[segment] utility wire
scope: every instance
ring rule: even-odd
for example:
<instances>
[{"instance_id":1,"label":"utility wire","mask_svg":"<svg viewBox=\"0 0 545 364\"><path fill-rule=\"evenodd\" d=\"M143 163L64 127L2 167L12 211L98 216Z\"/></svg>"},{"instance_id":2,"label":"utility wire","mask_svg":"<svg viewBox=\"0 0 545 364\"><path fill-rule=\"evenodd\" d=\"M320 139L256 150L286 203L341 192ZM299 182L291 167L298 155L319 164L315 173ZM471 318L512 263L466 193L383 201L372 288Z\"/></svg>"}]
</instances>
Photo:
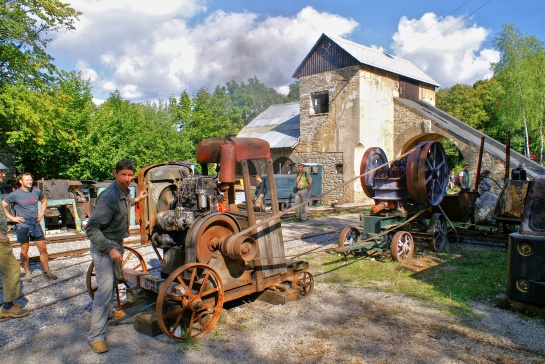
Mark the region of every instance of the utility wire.
<instances>
[{"instance_id":1,"label":"utility wire","mask_svg":"<svg viewBox=\"0 0 545 364\"><path fill-rule=\"evenodd\" d=\"M468 0L457 8L452 11L444 17L439 21L435 22L434 24L417 34L416 37L418 37L429 30L430 29L437 25L441 23L449 16L453 14L472 0ZM392 49L391 52L393 52L402 47L406 44L402 42L398 47Z\"/></svg>"},{"instance_id":2,"label":"utility wire","mask_svg":"<svg viewBox=\"0 0 545 364\"><path fill-rule=\"evenodd\" d=\"M469 17L474 14L478 11L483 7L492 1L493 0L488 0L488 1L476 9L476 10L469 14L465 16L459 21L450 27L434 38L417 48L410 52L403 55L404 56L399 56L399 57L404 59L409 55L415 52L433 41L446 33L459 24L464 21Z\"/></svg>"}]
</instances>

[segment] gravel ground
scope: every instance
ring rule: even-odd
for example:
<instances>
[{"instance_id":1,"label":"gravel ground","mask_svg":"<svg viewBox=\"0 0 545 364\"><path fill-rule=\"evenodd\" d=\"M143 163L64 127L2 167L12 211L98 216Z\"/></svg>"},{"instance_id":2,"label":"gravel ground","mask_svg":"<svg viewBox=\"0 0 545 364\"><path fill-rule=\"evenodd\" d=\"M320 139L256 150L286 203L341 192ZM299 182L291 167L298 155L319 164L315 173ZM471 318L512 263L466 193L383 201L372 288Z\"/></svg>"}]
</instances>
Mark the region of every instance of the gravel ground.
<instances>
[{"instance_id":1,"label":"gravel ground","mask_svg":"<svg viewBox=\"0 0 545 364\"><path fill-rule=\"evenodd\" d=\"M200 340L188 343L177 343L163 335L149 337L134 330L132 317L109 329L108 340L110 351L102 355L93 354L85 339L89 324L91 301L86 293L34 312L25 318L0 322L0 363L181 363L390 363L545 363L545 325L542 320L528 318L482 303L474 303L475 317L468 321L448 316L427 303L400 295L336 284L316 283L314 294L301 300L277 306L259 301L243 301L225 310L221 320L208 335ZM74 258L56 259L50 264L59 275L58 283L46 289L37 290L51 283L41 276L22 286L26 296L17 302L30 309L86 289L85 274L91 258L87 255ZM326 220L314 219L306 225L283 224L286 254L297 254L307 250L326 246L336 240L339 226L357 222L357 214ZM138 248L150 266L156 266L158 262L151 248ZM74 243L74 248L88 246L88 242ZM311 237L319 231L326 232L325 236ZM49 250L57 249L56 245L68 246L63 244L51 244Z\"/></svg>"}]
</instances>

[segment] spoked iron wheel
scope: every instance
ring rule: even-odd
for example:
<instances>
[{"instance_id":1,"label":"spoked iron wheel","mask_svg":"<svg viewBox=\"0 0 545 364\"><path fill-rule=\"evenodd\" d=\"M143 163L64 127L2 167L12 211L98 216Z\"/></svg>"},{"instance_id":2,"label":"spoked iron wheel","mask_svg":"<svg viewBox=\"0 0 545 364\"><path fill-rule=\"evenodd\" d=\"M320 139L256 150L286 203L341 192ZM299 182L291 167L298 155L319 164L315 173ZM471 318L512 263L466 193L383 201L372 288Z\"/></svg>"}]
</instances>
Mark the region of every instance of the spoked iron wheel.
<instances>
[{"instance_id":1,"label":"spoked iron wheel","mask_svg":"<svg viewBox=\"0 0 545 364\"><path fill-rule=\"evenodd\" d=\"M429 243L430 250L433 252L440 252L445 249L447 241L447 225L446 220L443 214L439 213L436 213L431 216L429 228L427 232L433 236L432 240Z\"/></svg>"},{"instance_id":2,"label":"spoked iron wheel","mask_svg":"<svg viewBox=\"0 0 545 364\"><path fill-rule=\"evenodd\" d=\"M169 275L159 291L156 306L156 315L158 324L163 333L175 340L182 342L209 332L219 319L224 300L224 293L223 284L219 275L215 270L205 264L197 263L192 263L181 266Z\"/></svg>"},{"instance_id":3,"label":"spoked iron wheel","mask_svg":"<svg viewBox=\"0 0 545 364\"><path fill-rule=\"evenodd\" d=\"M399 231L393 236L391 244L391 252L393 260L401 262L411 260L413 256L414 252L414 240L412 236L409 232L403 231Z\"/></svg>"},{"instance_id":4,"label":"spoked iron wheel","mask_svg":"<svg viewBox=\"0 0 545 364\"><path fill-rule=\"evenodd\" d=\"M354 227L345 227L341 232L339 236L338 242L338 246L341 248L349 247L350 246L356 245L360 237L360 233L358 229ZM342 254L347 255L351 253L351 251L347 250L348 251L343 251Z\"/></svg>"},{"instance_id":5,"label":"spoked iron wheel","mask_svg":"<svg viewBox=\"0 0 545 364\"><path fill-rule=\"evenodd\" d=\"M379 169L376 169L388 162L387 158L384 152L381 148L375 147L377 148L369 148L365 153L360 164L360 174L368 173L360 178L360 181L364 192L369 198L373 198L375 195L373 178L378 174L383 171L387 172L389 166L387 165Z\"/></svg>"},{"instance_id":6,"label":"spoked iron wheel","mask_svg":"<svg viewBox=\"0 0 545 364\"><path fill-rule=\"evenodd\" d=\"M299 298L303 298L312 294L314 285L314 280L313 275L306 271L302 271L295 274L292 283L292 288L298 291Z\"/></svg>"},{"instance_id":7,"label":"spoked iron wheel","mask_svg":"<svg viewBox=\"0 0 545 364\"><path fill-rule=\"evenodd\" d=\"M134 249L129 247L124 247L124 252L122 264L122 268L126 268L147 273L147 267L144 259L140 253ZM114 307L119 310L129 305L123 297L123 293L126 293L126 289L132 289L128 282L120 281L115 287L115 298ZM86 281L87 285L87 289L91 299L94 299L94 294L98 288L97 286L94 261L90 263L87 273Z\"/></svg>"},{"instance_id":8,"label":"spoked iron wheel","mask_svg":"<svg viewBox=\"0 0 545 364\"><path fill-rule=\"evenodd\" d=\"M448 167L446 155L440 142L425 142L419 144L416 149L409 156L407 160L407 185L410 197L417 202L427 206L436 206L441 202L446 192L446 188L448 181Z\"/></svg>"}]
</instances>

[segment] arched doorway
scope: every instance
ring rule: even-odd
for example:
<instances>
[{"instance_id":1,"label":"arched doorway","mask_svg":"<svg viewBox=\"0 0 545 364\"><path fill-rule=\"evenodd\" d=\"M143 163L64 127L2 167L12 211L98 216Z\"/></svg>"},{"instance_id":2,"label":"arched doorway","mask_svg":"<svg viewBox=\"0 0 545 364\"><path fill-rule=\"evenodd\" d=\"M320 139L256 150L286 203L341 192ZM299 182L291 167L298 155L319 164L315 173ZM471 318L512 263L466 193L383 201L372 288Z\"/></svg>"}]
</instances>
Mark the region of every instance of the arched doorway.
<instances>
[{"instance_id":1,"label":"arched doorway","mask_svg":"<svg viewBox=\"0 0 545 364\"><path fill-rule=\"evenodd\" d=\"M286 174L288 173L290 169L290 165L294 163L292 160L286 157L278 157L273 163L273 170L275 174Z\"/></svg>"}]
</instances>

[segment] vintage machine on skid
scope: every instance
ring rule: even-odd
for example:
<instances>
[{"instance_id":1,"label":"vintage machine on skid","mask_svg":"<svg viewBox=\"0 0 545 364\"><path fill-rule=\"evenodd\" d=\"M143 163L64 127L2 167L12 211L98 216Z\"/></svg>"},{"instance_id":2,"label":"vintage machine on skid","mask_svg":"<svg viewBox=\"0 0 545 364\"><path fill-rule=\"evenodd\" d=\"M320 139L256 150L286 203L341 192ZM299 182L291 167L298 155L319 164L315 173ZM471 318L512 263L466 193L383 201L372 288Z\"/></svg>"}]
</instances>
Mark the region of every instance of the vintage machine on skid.
<instances>
[{"instance_id":1,"label":"vintage machine on skid","mask_svg":"<svg viewBox=\"0 0 545 364\"><path fill-rule=\"evenodd\" d=\"M440 213L434 213L429 221L425 218L425 210L440 204L445 194L448 181L448 169L446 155L440 142L428 141L417 145L404 157L389 163L383 150L377 147L368 149L364 154L360 167L360 180L364 193L375 201L369 213L364 213L361 218L363 233L356 227L347 227L341 231L338 243L338 251L345 253L358 251L379 253L390 251L394 260L402 261L413 257L415 239L427 240L432 251L441 251L447 242L447 227L445 217Z\"/></svg>"},{"instance_id":2,"label":"vintage machine on skid","mask_svg":"<svg viewBox=\"0 0 545 364\"><path fill-rule=\"evenodd\" d=\"M201 164L202 174L193 174L191 166L182 162L167 163L149 166L140 170L138 176L138 189L148 189L148 198L139 203L139 220L142 243L151 243L161 263L160 275L147 274L146 262L131 249L126 249L129 259L123 270L125 278L123 284L131 288L143 288L157 293L156 308L156 320L161 331L173 339L181 341L198 336L211 330L219 318L224 302L255 294L271 303L284 303L310 294L313 289L313 277L308 271L308 262L286 259L277 199L269 144L261 139L230 136L225 138L210 138L199 143L196 152L197 162ZM273 202L271 213L254 212L248 164L249 160L266 168L267 180ZM248 209L239 211L235 202L236 180L240 178L234 174L238 163L241 170ZM89 291L93 290L94 274L90 267L88 278ZM209 174L208 165L215 165L214 174Z\"/></svg>"},{"instance_id":3,"label":"vintage machine on skid","mask_svg":"<svg viewBox=\"0 0 545 364\"><path fill-rule=\"evenodd\" d=\"M519 232L509 234L508 253L508 272L507 295L511 298L522 302L545 305L545 186L545 176L540 176L529 183Z\"/></svg>"},{"instance_id":4,"label":"vintage machine on skid","mask_svg":"<svg viewBox=\"0 0 545 364\"><path fill-rule=\"evenodd\" d=\"M43 192L47 200L47 210L41 223L43 231L49 230L55 227L60 228L70 227L78 231L82 231L82 220L90 216L89 197L85 190L81 189L82 183L76 180L69 180L56 179L52 180L38 180L37 185Z\"/></svg>"}]
</instances>

